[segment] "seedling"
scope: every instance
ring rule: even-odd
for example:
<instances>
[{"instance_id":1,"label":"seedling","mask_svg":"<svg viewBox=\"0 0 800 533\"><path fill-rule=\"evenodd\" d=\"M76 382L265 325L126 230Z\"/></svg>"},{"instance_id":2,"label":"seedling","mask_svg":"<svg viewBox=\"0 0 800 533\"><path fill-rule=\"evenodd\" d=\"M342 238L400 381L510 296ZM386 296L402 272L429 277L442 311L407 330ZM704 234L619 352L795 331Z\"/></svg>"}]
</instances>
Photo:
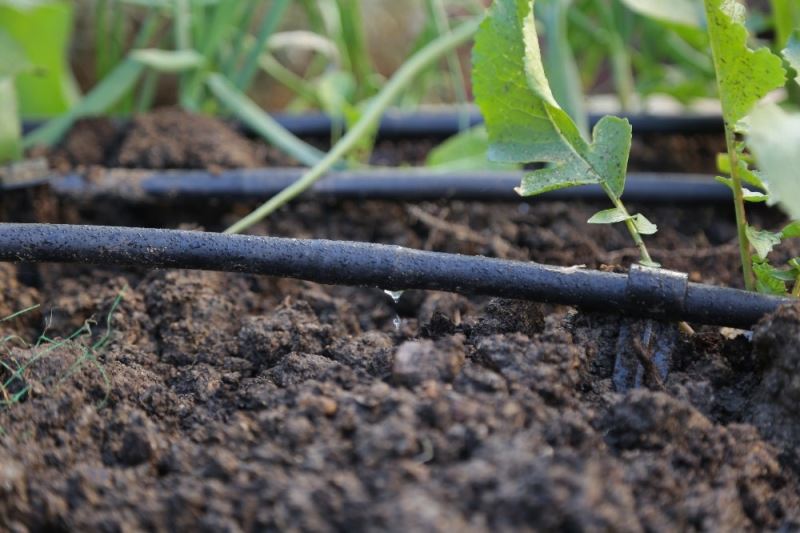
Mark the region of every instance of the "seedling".
<instances>
[{"instance_id":1,"label":"seedling","mask_svg":"<svg viewBox=\"0 0 800 533\"><path fill-rule=\"evenodd\" d=\"M547 167L528 173L516 190L520 195L529 196L563 188L592 184L601 186L615 207L594 214L588 222L605 224L624 222L640 253L640 263L647 266L658 266L651 257L641 236L656 233L657 227L641 214L630 214L622 202L631 140L631 126L627 120L607 115L595 126L591 141L584 138L573 120L558 104L552 94L543 66L533 14L534 0L496 0L476 35L473 57L473 83L476 102L483 113L490 140L489 159L499 163L546 163Z\"/></svg>"}]
</instances>

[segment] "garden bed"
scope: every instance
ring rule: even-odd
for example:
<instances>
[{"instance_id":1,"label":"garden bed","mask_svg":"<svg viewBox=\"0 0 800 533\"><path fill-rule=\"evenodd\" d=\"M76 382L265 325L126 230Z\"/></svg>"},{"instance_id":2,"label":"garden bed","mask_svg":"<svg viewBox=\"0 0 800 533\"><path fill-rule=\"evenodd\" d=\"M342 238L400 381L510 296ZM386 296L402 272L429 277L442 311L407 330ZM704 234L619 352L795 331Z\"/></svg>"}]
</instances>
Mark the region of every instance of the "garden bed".
<instances>
[{"instance_id":1,"label":"garden bed","mask_svg":"<svg viewBox=\"0 0 800 533\"><path fill-rule=\"evenodd\" d=\"M676 337L668 378L648 372L641 388L619 393L613 385L614 359L617 352L634 349L643 323L608 313L586 312L565 307L433 292L406 291L397 302L379 290L338 287L242 274L81 266L1 264L0 315L41 303L42 307L1 325L3 332L34 341L46 326L48 339L68 336L94 315L93 337L61 344L30 366L12 392L31 387L19 402L0 412L0 520L12 528L89 530L162 529L240 530L275 529L505 530L515 528L599 530L790 530L800 525L800 422L796 413L800 307L786 308L760 322L750 343L744 336L695 323L695 335ZM376 242L424 249L618 271L639 257L622 228L584 223L604 202L483 203L475 201L403 202L318 200L293 203L256 226L255 234ZM739 284L736 229L728 206L642 206L660 231L647 241L654 259L701 282L732 286ZM3 195L3 220L223 229L253 206L203 200L163 209L121 202L84 203L37 188ZM214 169L287 163L258 152L246 140L210 137L219 154L178 144L174 150L135 148L140 157L182 159L183 165ZM391 161L419 162L432 143L384 143ZM753 221L761 227L781 227L777 212L753 210ZM116 135L75 136L72 152L98 148L98 140ZM102 340L108 315L112 334L93 362L83 346ZM95 161L61 160L64 168L114 162L104 149ZM24 364L41 349L14 348L10 356ZM231 158L246 157L232 143L255 150L253 165ZM797 245L787 242L781 253L798 256ZM113 304L124 286L129 286L116 309Z\"/></svg>"}]
</instances>

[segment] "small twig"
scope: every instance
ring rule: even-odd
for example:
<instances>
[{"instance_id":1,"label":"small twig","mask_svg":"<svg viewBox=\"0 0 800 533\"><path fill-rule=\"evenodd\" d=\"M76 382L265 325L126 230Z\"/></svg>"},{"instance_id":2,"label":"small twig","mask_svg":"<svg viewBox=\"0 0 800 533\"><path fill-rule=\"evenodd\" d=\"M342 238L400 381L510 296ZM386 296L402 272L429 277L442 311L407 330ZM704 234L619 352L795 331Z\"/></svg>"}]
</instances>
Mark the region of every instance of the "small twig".
<instances>
[{"instance_id":1,"label":"small twig","mask_svg":"<svg viewBox=\"0 0 800 533\"><path fill-rule=\"evenodd\" d=\"M646 349L637 336L633 336L632 341L633 350L639 362L642 366L644 371L644 382L649 388L660 391L666 391L665 386L659 376L658 371L652 359L652 352L649 345ZM650 344L653 344L652 339Z\"/></svg>"},{"instance_id":2,"label":"small twig","mask_svg":"<svg viewBox=\"0 0 800 533\"><path fill-rule=\"evenodd\" d=\"M441 219L417 206L407 206L407 212L412 216L427 226L454 236L458 240L474 243L483 246L490 246L495 249L498 254L503 256L507 256L515 249L512 245L498 236L487 237L464 225L454 223Z\"/></svg>"}]
</instances>

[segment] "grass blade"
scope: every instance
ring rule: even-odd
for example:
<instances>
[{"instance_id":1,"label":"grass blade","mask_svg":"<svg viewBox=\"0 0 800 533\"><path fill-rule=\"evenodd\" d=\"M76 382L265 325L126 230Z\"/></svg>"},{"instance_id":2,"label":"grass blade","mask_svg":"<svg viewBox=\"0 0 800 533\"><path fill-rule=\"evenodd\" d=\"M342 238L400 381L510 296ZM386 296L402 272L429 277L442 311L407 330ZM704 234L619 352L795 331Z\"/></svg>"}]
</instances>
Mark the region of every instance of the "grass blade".
<instances>
[{"instance_id":1,"label":"grass blade","mask_svg":"<svg viewBox=\"0 0 800 533\"><path fill-rule=\"evenodd\" d=\"M222 75L217 73L211 73L207 79L207 85L216 98L240 120L264 138L305 165L312 166L318 163L325 154L296 137L266 113Z\"/></svg>"},{"instance_id":2,"label":"grass blade","mask_svg":"<svg viewBox=\"0 0 800 533\"><path fill-rule=\"evenodd\" d=\"M247 216L225 230L225 233L240 233L281 207L307 189L340 161L352 149L359 144L363 136L369 134L377 124L387 107L394 102L406 87L414 81L419 74L440 58L468 40L476 33L481 19L473 19L432 42L404 63L383 88L371 101L361 117L345 135L325 156L321 161L307 172L297 181L273 197Z\"/></svg>"},{"instance_id":3,"label":"grass blade","mask_svg":"<svg viewBox=\"0 0 800 533\"><path fill-rule=\"evenodd\" d=\"M249 87L258 69L258 62L269 38L274 32L282 20L285 12L291 0L276 0L272 5L262 21L255 45L250 49L245 59L245 63L240 70L234 80L235 87L245 92Z\"/></svg>"}]
</instances>

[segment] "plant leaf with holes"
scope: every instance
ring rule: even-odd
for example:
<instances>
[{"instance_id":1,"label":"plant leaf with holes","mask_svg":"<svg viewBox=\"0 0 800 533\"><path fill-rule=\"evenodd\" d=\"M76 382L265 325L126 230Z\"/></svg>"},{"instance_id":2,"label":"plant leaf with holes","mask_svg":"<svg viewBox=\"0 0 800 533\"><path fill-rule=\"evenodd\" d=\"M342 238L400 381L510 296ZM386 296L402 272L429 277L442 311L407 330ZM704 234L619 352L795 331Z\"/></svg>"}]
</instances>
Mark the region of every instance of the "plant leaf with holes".
<instances>
[{"instance_id":1,"label":"plant leaf with holes","mask_svg":"<svg viewBox=\"0 0 800 533\"><path fill-rule=\"evenodd\" d=\"M534 2L527 0L496 0L477 34L473 54L473 81L476 102L483 113L490 141L489 160L502 163L548 163L548 167L526 174L517 190L519 194L527 196L577 185L599 184L617 199L623 192L631 139L631 127L627 120L605 116L594 128L592 143L583 138L575 123L555 100L545 75L533 15Z\"/></svg>"},{"instance_id":2,"label":"plant leaf with holes","mask_svg":"<svg viewBox=\"0 0 800 533\"><path fill-rule=\"evenodd\" d=\"M758 101L771 91L784 86L785 74L781 59L765 47L754 51L747 46L748 34L744 21L745 9L737 0L705 0L708 31L712 50L724 120L731 130L736 130L737 123L747 115Z\"/></svg>"}]
</instances>

